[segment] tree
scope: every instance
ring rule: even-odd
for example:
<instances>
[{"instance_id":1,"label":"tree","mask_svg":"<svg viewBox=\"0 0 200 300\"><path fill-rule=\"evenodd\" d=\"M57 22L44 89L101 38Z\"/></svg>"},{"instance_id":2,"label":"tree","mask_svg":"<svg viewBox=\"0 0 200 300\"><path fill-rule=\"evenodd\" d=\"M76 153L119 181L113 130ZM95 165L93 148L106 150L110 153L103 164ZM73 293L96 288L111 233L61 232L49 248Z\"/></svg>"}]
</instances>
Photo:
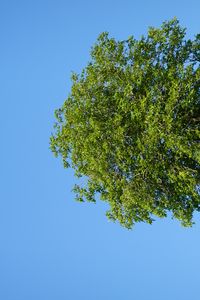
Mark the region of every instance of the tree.
<instances>
[{"instance_id":1,"label":"tree","mask_svg":"<svg viewBox=\"0 0 200 300\"><path fill-rule=\"evenodd\" d=\"M185 38L186 30L180 26L177 18L168 22L164 22L159 29L150 27L147 36L142 36L140 40L130 37L126 40L120 41L110 38L107 32L101 33L91 52L91 60L79 75L73 72L71 92L61 108L55 111L57 122L50 141L51 149L55 154L61 156L65 167L71 166L75 171L76 177L83 177L84 186L75 185L76 198L80 201L97 201L97 196L109 203L110 209L107 213L108 218L119 221L123 226L130 228L136 223L141 221L149 223L153 222L153 216L166 217L169 211L173 217L179 219L184 226L191 226L193 222L193 213L200 210L200 80L200 33L193 40Z\"/></svg>"}]
</instances>

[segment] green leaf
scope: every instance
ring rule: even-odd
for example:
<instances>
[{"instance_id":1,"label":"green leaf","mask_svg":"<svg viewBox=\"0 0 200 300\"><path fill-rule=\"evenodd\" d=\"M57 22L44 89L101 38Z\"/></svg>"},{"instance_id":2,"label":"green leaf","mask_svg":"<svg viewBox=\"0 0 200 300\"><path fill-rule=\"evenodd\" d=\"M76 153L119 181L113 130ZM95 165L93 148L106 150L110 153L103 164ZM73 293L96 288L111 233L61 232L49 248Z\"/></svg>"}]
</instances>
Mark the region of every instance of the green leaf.
<instances>
[{"instance_id":1,"label":"green leaf","mask_svg":"<svg viewBox=\"0 0 200 300\"><path fill-rule=\"evenodd\" d=\"M179 21L175 18L170 21L164 22L160 28L150 27L147 35L138 40L131 37L121 42L109 37L108 32L103 32L98 38L91 51L91 60L80 74L72 74L72 85L71 92L61 108L55 111L56 121L53 135L50 138L50 148L56 156L61 156L64 167L73 167L77 176L84 185L75 185L76 199L81 202L86 201L94 202L98 199L108 202L110 208L107 214L108 218L130 229L135 223L144 222L151 224L154 216L166 218L168 211L185 226L191 226L194 211L200 211L200 79L200 33L193 40L185 38L186 30L179 25Z\"/></svg>"}]
</instances>

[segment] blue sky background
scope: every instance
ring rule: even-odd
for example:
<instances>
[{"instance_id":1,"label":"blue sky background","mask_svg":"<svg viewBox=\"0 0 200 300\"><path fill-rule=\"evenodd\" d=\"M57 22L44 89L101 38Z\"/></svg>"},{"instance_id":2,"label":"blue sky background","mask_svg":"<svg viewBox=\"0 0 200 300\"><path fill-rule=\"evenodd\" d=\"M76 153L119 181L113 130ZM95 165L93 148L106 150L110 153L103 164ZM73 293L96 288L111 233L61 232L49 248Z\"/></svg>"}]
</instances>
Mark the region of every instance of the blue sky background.
<instances>
[{"instance_id":1,"label":"blue sky background","mask_svg":"<svg viewBox=\"0 0 200 300\"><path fill-rule=\"evenodd\" d=\"M200 32L200 0L136 1L132 0L114 1L109 0L95 1L88 0L82 1L38 1L18 1L0 0L0 82L1 116L0 120L1 136L0 244L0 300L76 300L80 299L89 300L112 299L169 300L199 300L200 270L200 226L199 215L195 215L196 225L190 229L182 228L179 223L171 219L159 220L153 225L138 224L132 231L125 230L118 225L108 222L105 216L106 207L104 203L92 204L88 203L82 204L75 202L70 191L75 181L72 170L64 170L59 159L55 159L49 150L49 138L53 125L55 108L61 106L70 90L70 75L72 70L79 72L88 62L90 48L95 41L99 33L106 30L114 37L124 39L131 35L137 37L146 32L148 26L159 26L164 21L176 16L188 29L187 34L191 37Z\"/></svg>"}]
</instances>

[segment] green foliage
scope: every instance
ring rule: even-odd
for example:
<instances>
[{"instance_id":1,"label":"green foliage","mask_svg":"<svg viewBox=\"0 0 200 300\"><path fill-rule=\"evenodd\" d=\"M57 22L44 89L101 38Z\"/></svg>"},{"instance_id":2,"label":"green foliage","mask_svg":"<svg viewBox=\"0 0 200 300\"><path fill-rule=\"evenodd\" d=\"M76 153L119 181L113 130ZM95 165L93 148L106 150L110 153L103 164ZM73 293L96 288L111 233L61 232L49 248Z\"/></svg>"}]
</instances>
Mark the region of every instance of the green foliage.
<instances>
[{"instance_id":1,"label":"green foliage","mask_svg":"<svg viewBox=\"0 0 200 300\"><path fill-rule=\"evenodd\" d=\"M154 216L165 217L169 211L185 226L191 226L194 211L200 211L200 81L200 34L196 35L195 40L185 39L185 29L181 28L177 19L163 23L160 29L150 27L147 36L137 40L131 37L123 41L117 41L105 32L100 35L91 52L91 60L81 74L73 74L71 92L63 106L56 111L57 122L55 126L55 131L51 138L51 148L54 153L61 156L65 167L71 167L75 169L75 174L85 180L85 186L74 186L78 201L96 201L98 194L102 200L109 202L110 208L106 215L111 219L119 221L124 227L131 228L135 222L142 222L152 223Z\"/></svg>"}]
</instances>

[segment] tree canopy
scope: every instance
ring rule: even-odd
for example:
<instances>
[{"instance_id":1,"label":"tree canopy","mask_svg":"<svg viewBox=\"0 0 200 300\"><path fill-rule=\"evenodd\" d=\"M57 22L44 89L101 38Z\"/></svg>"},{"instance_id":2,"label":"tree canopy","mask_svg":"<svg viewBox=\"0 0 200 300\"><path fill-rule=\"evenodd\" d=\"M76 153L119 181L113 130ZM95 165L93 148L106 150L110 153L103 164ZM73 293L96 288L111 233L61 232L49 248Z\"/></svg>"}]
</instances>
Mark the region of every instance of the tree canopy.
<instances>
[{"instance_id":1,"label":"tree canopy","mask_svg":"<svg viewBox=\"0 0 200 300\"><path fill-rule=\"evenodd\" d=\"M107 214L109 219L119 221L124 227L131 228L136 222L143 222L152 223L154 216L166 217L169 212L185 226L191 226L193 222L193 213L200 210L200 33L192 39L186 39L186 29L181 27L177 18L163 23L160 28L149 27L147 35L142 37L138 40L131 36L126 40L118 41L105 32L100 35L91 50L91 59L80 75L73 72L71 92L61 108L57 109L55 113L57 119L50 143L51 150L57 155L61 156L65 167L72 167L77 177L83 177L83 185L75 185L74 189L77 200L82 201L88 200L94 202L100 199L109 203L109 210Z\"/></svg>"}]
</instances>

